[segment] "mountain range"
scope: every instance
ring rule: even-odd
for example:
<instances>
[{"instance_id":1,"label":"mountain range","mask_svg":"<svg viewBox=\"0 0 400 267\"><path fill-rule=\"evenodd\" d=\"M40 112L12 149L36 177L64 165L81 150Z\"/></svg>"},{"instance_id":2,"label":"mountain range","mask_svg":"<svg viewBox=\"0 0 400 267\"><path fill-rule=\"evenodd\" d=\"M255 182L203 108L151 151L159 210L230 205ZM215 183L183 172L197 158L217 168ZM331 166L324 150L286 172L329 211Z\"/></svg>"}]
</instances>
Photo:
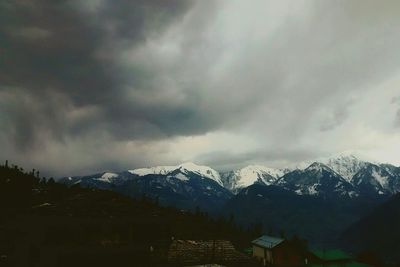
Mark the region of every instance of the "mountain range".
<instances>
[{"instance_id":1,"label":"mountain range","mask_svg":"<svg viewBox=\"0 0 400 267\"><path fill-rule=\"evenodd\" d=\"M224 188L219 173L211 168L190 163L185 163L177 166L164 166L135 169L116 173L114 172L107 172L84 176L62 178L59 182L69 185L79 184L84 187L90 187L104 189L108 189L133 197L139 198L145 196L157 199L161 204L186 209L193 209L197 207L212 212L216 211L233 195L228 189Z\"/></svg>"},{"instance_id":2,"label":"mountain range","mask_svg":"<svg viewBox=\"0 0 400 267\"><path fill-rule=\"evenodd\" d=\"M202 166L191 163L185 163L175 166L161 166L135 169L118 172L104 172L86 176L68 177L63 178L58 181L72 187L78 184L82 187L108 189L134 198L149 197L155 199L162 205L191 210L199 209L215 215L229 217L233 216L240 225L249 227L257 223L262 223L264 231L271 229L276 232L284 229L288 235L298 234L317 244L328 246L336 242L342 232L378 206L400 191L400 168L389 164L382 164L362 160L352 155L339 155L332 157L299 164L293 167L278 169L257 165L252 165L233 171L219 172L207 166Z\"/></svg>"},{"instance_id":3,"label":"mountain range","mask_svg":"<svg viewBox=\"0 0 400 267\"><path fill-rule=\"evenodd\" d=\"M253 184L270 185L281 187L300 195L312 195L328 197L337 197L342 196L351 197L384 195L389 197L400 190L400 168L389 164L381 164L361 160L353 155L344 154L312 162L306 162L291 168L278 169L257 165L251 165L237 170L220 173L210 167L197 165L193 163L185 163L175 166L161 166L129 170L121 172L105 172L92 175L62 178L61 182L70 185L78 183L87 187L97 187L105 189L116 188L120 191L126 184L136 184L136 193L123 192L133 195L145 193L162 197L166 194L175 195L191 198L195 202L203 196L211 198L220 197L224 199L236 194L241 190ZM166 193L160 195L160 191Z\"/></svg>"}]
</instances>

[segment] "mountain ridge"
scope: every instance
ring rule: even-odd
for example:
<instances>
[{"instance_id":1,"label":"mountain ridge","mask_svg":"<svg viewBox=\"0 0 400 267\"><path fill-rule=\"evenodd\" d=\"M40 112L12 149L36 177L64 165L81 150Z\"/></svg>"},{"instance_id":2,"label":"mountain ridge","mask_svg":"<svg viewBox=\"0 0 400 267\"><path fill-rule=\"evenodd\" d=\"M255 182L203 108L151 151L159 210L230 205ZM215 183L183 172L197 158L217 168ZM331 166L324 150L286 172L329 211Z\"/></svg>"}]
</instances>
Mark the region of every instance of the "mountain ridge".
<instances>
[{"instance_id":1,"label":"mountain ridge","mask_svg":"<svg viewBox=\"0 0 400 267\"><path fill-rule=\"evenodd\" d=\"M159 166L133 169L122 172L104 172L93 175L63 178L59 181L68 184L81 183L85 185L109 189L114 186L120 186L130 180L137 180L158 176L158 179L166 179L170 182L176 180L184 186L191 183L190 179L194 177L207 183L211 180L217 184L218 190L228 189L231 193L236 194L242 189L255 184L280 186L293 191L298 194L336 196L345 196L356 197L362 195L391 195L400 191L400 168L390 164L371 163L360 159L353 155L341 154L328 158L322 158L318 161L311 162L304 162L296 167L282 169L272 168L260 165L250 165L243 168L226 172L219 172L210 167L189 162L184 163L174 166Z\"/></svg>"}]
</instances>

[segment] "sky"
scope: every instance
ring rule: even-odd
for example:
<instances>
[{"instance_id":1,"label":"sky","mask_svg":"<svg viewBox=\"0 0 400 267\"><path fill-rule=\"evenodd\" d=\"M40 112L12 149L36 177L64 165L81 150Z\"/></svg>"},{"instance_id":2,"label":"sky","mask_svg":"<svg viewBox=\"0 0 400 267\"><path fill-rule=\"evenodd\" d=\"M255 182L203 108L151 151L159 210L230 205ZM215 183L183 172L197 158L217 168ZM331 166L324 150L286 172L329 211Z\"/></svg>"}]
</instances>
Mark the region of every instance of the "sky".
<instances>
[{"instance_id":1,"label":"sky","mask_svg":"<svg viewBox=\"0 0 400 267\"><path fill-rule=\"evenodd\" d=\"M108 170L121 170L158 165L173 165L188 161L210 166L218 170L229 170L252 164L280 167L349 150L372 160L400 165L400 21L400 1L388 0L289 1L283 0L168 1L160 0L3 0L0 4L0 160L8 160L23 167L40 169L44 174L54 176L79 175Z\"/></svg>"}]
</instances>

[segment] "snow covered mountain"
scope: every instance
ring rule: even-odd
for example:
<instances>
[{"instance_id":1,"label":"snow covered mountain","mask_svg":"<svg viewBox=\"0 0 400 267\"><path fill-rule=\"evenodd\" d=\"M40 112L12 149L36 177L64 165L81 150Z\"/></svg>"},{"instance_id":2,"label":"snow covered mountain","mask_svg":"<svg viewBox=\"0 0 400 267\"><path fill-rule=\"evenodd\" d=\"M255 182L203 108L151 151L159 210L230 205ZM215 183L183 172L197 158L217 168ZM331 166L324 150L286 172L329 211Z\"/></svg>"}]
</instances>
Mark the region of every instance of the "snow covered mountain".
<instances>
[{"instance_id":1,"label":"snow covered mountain","mask_svg":"<svg viewBox=\"0 0 400 267\"><path fill-rule=\"evenodd\" d=\"M366 163L364 167L352 177L352 182L359 190L363 194L369 195L373 194L388 195L394 194L400 191L400 170L394 166L385 164L379 165L374 164L370 163Z\"/></svg>"},{"instance_id":2,"label":"snow covered mountain","mask_svg":"<svg viewBox=\"0 0 400 267\"><path fill-rule=\"evenodd\" d=\"M357 157L353 154L349 153L340 153L327 157L323 157L310 161L306 161L298 163L289 169L296 170L303 170L305 169L315 162L323 163L330 168L343 177L346 181L350 182L353 176L359 171L366 165L367 161L362 160Z\"/></svg>"},{"instance_id":3,"label":"snow covered mountain","mask_svg":"<svg viewBox=\"0 0 400 267\"><path fill-rule=\"evenodd\" d=\"M195 202L205 196L215 198L222 195L224 199L229 198L230 193L236 194L242 189L254 184L279 186L292 191L299 195L336 196L389 196L400 191L400 168L389 164L372 163L362 160L351 154L341 154L326 158L321 158L313 162L304 162L299 164L294 168L278 169L257 165L251 165L237 170L220 173L207 166L203 166L188 162L175 166L161 166L135 169L122 172L105 172L89 176L64 178L59 181L68 185L79 184L86 187L92 187L122 191L127 195L136 195L144 193L155 196L166 193L165 202L170 204L173 198L179 198L186 199L190 196L194 198ZM136 192L132 194L128 190ZM203 198L202 203L206 203Z\"/></svg>"},{"instance_id":4,"label":"snow covered mountain","mask_svg":"<svg viewBox=\"0 0 400 267\"><path fill-rule=\"evenodd\" d=\"M349 183L353 186L355 191L356 191L361 195L390 195L400 191L400 168L390 164L373 163L366 160L361 159L353 154L344 152L344 153L337 154L327 158L320 158L315 161L324 164L338 174ZM297 167L293 169L303 170L312 162L303 162L295 166Z\"/></svg>"},{"instance_id":5,"label":"snow covered mountain","mask_svg":"<svg viewBox=\"0 0 400 267\"><path fill-rule=\"evenodd\" d=\"M352 197L358 195L354 187L341 176L325 164L314 162L304 170L295 170L286 174L278 180L275 184L300 195L315 195L328 197L347 196Z\"/></svg>"},{"instance_id":6,"label":"snow covered mountain","mask_svg":"<svg viewBox=\"0 0 400 267\"><path fill-rule=\"evenodd\" d=\"M223 184L226 188L236 193L241 189L249 186L256 183L267 185L274 184L277 179L285 174L285 171L280 169L276 169L258 165L251 165L241 169L224 173L221 175Z\"/></svg>"},{"instance_id":7,"label":"snow covered mountain","mask_svg":"<svg viewBox=\"0 0 400 267\"><path fill-rule=\"evenodd\" d=\"M144 195L158 200L160 203L186 209L193 209L198 206L204 210L213 211L222 206L225 201L231 197L232 193L223 187L219 173L211 168L190 163L186 163L176 166L164 166L136 169L117 173L107 172L87 176L69 177L60 179L59 182L69 185L79 184L84 187L106 189L116 191L132 197L141 197Z\"/></svg>"},{"instance_id":8,"label":"snow covered mountain","mask_svg":"<svg viewBox=\"0 0 400 267\"><path fill-rule=\"evenodd\" d=\"M190 162L186 162L177 166L161 166L146 168L141 168L128 171L131 173L139 176L143 176L151 174L167 175L179 169L183 174L188 174L193 173L205 178L208 178L213 180L222 186L223 184L219 173L213 169L207 166L203 166L195 164Z\"/></svg>"},{"instance_id":9,"label":"snow covered mountain","mask_svg":"<svg viewBox=\"0 0 400 267\"><path fill-rule=\"evenodd\" d=\"M357 173L367 165L367 162L363 161L359 159L355 156L350 154L351 155L342 155L344 154L322 160L321 161L321 162L328 166L337 173L341 175L346 181L351 182L353 176Z\"/></svg>"}]
</instances>

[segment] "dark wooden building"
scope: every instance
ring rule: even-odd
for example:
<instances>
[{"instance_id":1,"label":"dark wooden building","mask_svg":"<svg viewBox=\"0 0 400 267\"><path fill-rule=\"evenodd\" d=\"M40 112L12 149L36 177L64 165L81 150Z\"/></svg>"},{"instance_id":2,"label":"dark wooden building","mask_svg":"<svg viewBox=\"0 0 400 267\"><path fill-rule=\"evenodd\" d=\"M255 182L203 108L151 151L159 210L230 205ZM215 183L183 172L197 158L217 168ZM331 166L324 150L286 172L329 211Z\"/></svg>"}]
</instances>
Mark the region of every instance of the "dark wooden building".
<instances>
[{"instance_id":1,"label":"dark wooden building","mask_svg":"<svg viewBox=\"0 0 400 267\"><path fill-rule=\"evenodd\" d=\"M264 235L255 240L252 241L253 249L253 257L261 261L264 266L278 266L289 267L305 266L306 262L306 257L305 251L294 242L290 241L280 238Z\"/></svg>"}]
</instances>

